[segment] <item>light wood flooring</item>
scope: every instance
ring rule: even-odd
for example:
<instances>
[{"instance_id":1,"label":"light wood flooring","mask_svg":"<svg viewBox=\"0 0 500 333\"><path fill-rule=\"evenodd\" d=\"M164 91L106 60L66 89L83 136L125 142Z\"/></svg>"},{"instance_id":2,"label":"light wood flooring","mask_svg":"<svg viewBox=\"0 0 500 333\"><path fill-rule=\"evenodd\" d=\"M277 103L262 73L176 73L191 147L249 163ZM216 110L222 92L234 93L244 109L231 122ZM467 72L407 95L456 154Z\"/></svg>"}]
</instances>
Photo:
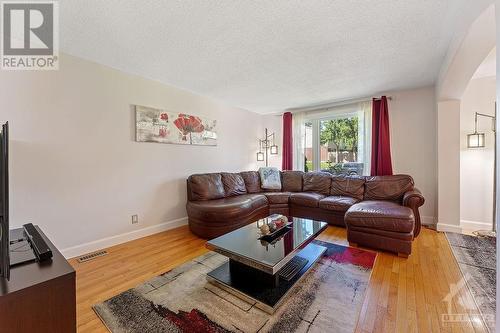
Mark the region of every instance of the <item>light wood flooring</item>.
<instances>
[{"instance_id":1,"label":"light wood flooring","mask_svg":"<svg viewBox=\"0 0 500 333\"><path fill-rule=\"evenodd\" d=\"M413 254L407 259L401 258L389 253L379 253L361 311L357 326L356 332L488 332L479 318L477 308L468 288L460 288L449 304L444 300L454 285L459 284L461 277L460 272L444 234L424 228L420 235L413 244ZM206 252L204 245L205 241L191 234L186 226L171 230L108 248L109 254L86 263L79 263L74 259L69 260L77 272L77 319L79 332L108 332L93 310L91 306L169 270ZM330 242L347 245L345 229L330 226L317 238ZM442 315L448 313L448 307L453 314L465 314L470 320L466 322L452 323L443 322Z\"/></svg>"}]
</instances>

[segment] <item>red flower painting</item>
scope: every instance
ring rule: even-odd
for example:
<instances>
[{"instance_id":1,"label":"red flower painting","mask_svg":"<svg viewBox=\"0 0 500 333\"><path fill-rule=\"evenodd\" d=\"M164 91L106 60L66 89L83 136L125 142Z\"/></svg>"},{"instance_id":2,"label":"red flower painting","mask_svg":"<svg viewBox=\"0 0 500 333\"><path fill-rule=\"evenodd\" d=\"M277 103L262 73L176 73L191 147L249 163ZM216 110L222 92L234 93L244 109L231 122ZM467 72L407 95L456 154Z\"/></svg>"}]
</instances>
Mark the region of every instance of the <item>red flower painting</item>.
<instances>
[{"instance_id":1,"label":"red flower painting","mask_svg":"<svg viewBox=\"0 0 500 333\"><path fill-rule=\"evenodd\" d=\"M162 137L166 137L167 135L167 129L163 128L160 128L159 131L159 136Z\"/></svg>"},{"instance_id":2,"label":"red flower painting","mask_svg":"<svg viewBox=\"0 0 500 333\"><path fill-rule=\"evenodd\" d=\"M168 114L166 113L161 113L160 115L160 119L163 120L168 121Z\"/></svg>"},{"instance_id":3,"label":"red flower painting","mask_svg":"<svg viewBox=\"0 0 500 333\"><path fill-rule=\"evenodd\" d=\"M187 140L187 136L191 133L202 133L205 129L200 118L194 116L183 114L179 114L177 119L174 122L175 126L178 128L182 135L182 140L185 141Z\"/></svg>"}]
</instances>

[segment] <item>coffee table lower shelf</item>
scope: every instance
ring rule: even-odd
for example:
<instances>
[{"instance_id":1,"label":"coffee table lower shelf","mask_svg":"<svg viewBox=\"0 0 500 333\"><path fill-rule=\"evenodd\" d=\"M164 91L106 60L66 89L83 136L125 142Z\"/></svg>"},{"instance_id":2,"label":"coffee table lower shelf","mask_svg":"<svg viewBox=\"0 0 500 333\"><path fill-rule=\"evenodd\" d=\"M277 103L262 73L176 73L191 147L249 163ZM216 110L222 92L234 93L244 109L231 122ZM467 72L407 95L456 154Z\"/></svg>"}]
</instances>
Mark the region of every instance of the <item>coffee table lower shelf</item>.
<instances>
[{"instance_id":1,"label":"coffee table lower shelf","mask_svg":"<svg viewBox=\"0 0 500 333\"><path fill-rule=\"evenodd\" d=\"M326 250L324 246L317 245L313 243L309 243L308 245L298 252L296 256L307 259L307 263L293 278L288 281L278 276L276 278L278 283L274 284L262 283L256 283L254 279L244 279L240 271L236 274L231 274L230 265L229 261L218 267L207 274L207 280L212 283L243 300L251 303L255 303L255 306L264 311L271 314L279 307L289 293L297 283L315 264L321 257ZM249 270L255 270L254 268L248 267Z\"/></svg>"}]
</instances>

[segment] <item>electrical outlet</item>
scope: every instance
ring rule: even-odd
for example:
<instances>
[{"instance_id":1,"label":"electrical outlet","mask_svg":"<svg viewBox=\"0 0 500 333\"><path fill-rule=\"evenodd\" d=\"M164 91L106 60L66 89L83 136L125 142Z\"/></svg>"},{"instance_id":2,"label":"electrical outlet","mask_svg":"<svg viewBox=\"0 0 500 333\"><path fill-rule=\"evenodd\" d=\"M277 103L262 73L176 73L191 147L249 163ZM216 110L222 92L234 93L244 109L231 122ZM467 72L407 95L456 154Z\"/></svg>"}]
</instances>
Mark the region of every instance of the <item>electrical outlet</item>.
<instances>
[{"instance_id":1,"label":"electrical outlet","mask_svg":"<svg viewBox=\"0 0 500 333\"><path fill-rule=\"evenodd\" d=\"M139 222L138 219L138 215L132 215L132 220L131 218L132 224L137 224Z\"/></svg>"}]
</instances>

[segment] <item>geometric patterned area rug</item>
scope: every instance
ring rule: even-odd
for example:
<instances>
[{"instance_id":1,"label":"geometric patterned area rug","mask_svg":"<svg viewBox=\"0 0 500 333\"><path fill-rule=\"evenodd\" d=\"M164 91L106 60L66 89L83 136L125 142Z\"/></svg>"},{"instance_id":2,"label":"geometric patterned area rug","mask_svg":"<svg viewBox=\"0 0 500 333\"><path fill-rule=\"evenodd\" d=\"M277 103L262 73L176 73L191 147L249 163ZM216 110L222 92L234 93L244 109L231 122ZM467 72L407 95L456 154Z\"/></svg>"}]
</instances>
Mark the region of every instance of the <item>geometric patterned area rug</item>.
<instances>
[{"instance_id":1,"label":"geometric patterned area rug","mask_svg":"<svg viewBox=\"0 0 500 333\"><path fill-rule=\"evenodd\" d=\"M496 237L479 237L447 232L446 234L454 255L458 263L465 281L473 297L490 332L495 332L496 286Z\"/></svg>"},{"instance_id":2,"label":"geometric patterned area rug","mask_svg":"<svg viewBox=\"0 0 500 333\"><path fill-rule=\"evenodd\" d=\"M201 256L157 277L92 307L109 330L114 333L175 332L345 332L352 333L355 329L376 256L376 253L315 240L313 241L328 248L325 254L318 262L298 283L275 313L271 315L209 283L206 279L206 274L226 261L226 257L213 252Z\"/></svg>"}]
</instances>

